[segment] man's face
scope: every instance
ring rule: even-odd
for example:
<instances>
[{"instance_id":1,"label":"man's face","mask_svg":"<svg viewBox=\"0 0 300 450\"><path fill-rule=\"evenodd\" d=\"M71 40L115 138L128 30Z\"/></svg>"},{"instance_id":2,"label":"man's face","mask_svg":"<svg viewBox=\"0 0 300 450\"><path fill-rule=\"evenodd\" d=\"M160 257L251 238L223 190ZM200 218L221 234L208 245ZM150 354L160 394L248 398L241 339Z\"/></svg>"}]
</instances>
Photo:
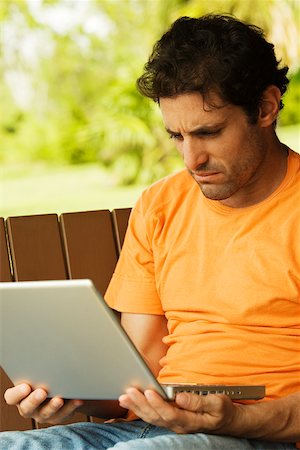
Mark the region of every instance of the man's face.
<instances>
[{"instance_id":1,"label":"man's face","mask_svg":"<svg viewBox=\"0 0 300 450\"><path fill-rule=\"evenodd\" d=\"M258 185L261 190L261 179L263 175L263 166L265 151L262 129L257 125L250 124L244 111L238 106L225 104L215 95L210 95L209 104L205 103L202 96L196 92L173 97L160 98L160 106L166 129L182 156L187 169L196 181L207 198L220 201L231 206L243 206L249 203L249 195L255 197ZM212 107L208 105L213 104L221 107Z\"/></svg>"}]
</instances>

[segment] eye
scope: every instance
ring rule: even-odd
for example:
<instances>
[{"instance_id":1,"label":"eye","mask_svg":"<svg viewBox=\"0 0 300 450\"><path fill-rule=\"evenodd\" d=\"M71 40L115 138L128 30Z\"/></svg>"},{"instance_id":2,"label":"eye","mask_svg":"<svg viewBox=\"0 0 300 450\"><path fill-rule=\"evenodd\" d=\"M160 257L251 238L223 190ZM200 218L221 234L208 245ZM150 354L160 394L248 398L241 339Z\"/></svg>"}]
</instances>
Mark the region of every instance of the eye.
<instances>
[{"instance_id":1,"label":"eye","mask_svg":"<svg viewBox=\"0 0 300 450\"><path fill-rule=\"evenodd\" d=\"M208 131L210 130L205 130L199 131L196 135L200 137L213 137L218 135L219 133L220 135L221 129L217 129L219 130L214 130Z\"/></svg>"},{"instance_id":2,"label":"eye","mask_svg":"<svg viewBox=\"0 0 300 450\"><path fill-rule=\"evenodd\" d=\"M183 138L181 134L177 133L171 133L169 136L170 139L177 140L183 140Z\"/></svg>"}]
</instances>

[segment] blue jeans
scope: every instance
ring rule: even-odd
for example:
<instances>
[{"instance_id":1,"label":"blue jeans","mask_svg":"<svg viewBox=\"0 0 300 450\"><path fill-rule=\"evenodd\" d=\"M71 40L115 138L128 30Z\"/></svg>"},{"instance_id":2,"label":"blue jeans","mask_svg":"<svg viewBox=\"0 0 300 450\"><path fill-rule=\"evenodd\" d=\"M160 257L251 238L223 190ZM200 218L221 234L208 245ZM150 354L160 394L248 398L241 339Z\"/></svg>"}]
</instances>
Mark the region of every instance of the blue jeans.
<instances>
[{"instance_id":1,"label":"blue jeans","mask_svg":"<svg viewBox=\"0 0 300 450\"><path fill-rule=\"evenodd\" d=\"M196 434L180 435L166 429L150 425L140 420L130 422L123 422L100 424L85 422L66 425L55 426L43 429L24 431L4 432L0 433L0 450L90 450L95 449L102 450L106 449L127 450L137 449L142 450L215 450L219 449L226 450L291 450L296 448L293 444L278 443L244 439L240 439L223 436L206 435L201 433Z\"/></svg>"}]
</instances>

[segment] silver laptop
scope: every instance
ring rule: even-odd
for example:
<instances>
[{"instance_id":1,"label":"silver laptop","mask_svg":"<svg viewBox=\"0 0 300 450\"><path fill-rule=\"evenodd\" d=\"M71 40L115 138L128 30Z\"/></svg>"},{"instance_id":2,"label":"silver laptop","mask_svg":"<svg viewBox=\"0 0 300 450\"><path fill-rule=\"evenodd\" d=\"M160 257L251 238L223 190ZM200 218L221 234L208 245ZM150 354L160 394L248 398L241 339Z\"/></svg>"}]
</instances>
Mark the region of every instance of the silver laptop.
<instances>
[{"instance_id":1,"label":"silver laptop","mask_svg":"<svg viewBox=\"0 0 300 450\"><path fill-rule=\"evenodd\" d=\"M0 283L0 364L15 384L26 382L34 388L42 387L47 390L49 397L58 396L65 398L90 399L116 399L125 392L126 388L134 386L143 391L148 388L154 389L165 398L172 399L177 391L187 390L203 395L211 393L225 393L233 398L260 398L264 396L264 386L220 386L186 385L163 385L159 384L112 312L90 280L67 280L65 281L44 281Z\"/></svg>"}]
</instances>

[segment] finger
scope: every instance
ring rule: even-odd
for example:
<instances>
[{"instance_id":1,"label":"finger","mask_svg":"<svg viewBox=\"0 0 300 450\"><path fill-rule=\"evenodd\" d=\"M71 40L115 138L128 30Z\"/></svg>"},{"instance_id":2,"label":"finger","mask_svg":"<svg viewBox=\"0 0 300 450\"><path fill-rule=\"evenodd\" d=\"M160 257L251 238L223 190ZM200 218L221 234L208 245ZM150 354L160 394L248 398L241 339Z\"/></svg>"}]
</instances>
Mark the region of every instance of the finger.
<instances>
[{"instance_id":1,"label":"finger","mask_svg":"<svg viewBox=\"0 0 300 450\"><path fill-rule=\"evenodd\" d=\"M184 393L179 393L176 397L176 404L182 408L191 411L202 413L208 413L213 415L218 414L226 408L231 406L232 402L230 398L226 395L222 394L210 394L206 396L200 396L196 394Z\"/></svg>"},{"instance_id":2,"label":"finger","mask_svg":"<svg viewBox=\"0 0 300 450\"><path fill-rule=\"evenodd\" d=\"M50 418L51 418L62 408L64 404L64 400L63 399L58 397L54 397L43 403L34 413L33 417L36 421L41 423L45 422Z\"/></svg>"},{"instance_id":3,"label":"finger","mask_svg":"<svg viewBox=\"0 0 300 450\"><path fill-rule=\"evenodd\" d=\"M74 400L64 401L62 398L56 397L50 400L46 405L41 407L37 414L34 418L39 422L47 422L52 424L61 423L69 418L80 405L82 407L83 401L78 400Z\"/></svg>"},{"instance_id":4,"label":"finger","mask_svg":"<svg viewBox=\"0 0 300 450\"><path fill-rule=\"evenodd\" d=\"M126 390L126 394L124 394L119 398L120 406L131 410L142 419L151 423L155 423L159 419L159 415L155 411L150 405L147 400L143 393L134 388L130 388Z\"/></svg>"},{"instance_id":5,"label":"finger","mask_svg":"<svg viewBox=\"0 0 300 450\"><path fill-rule=\"evenodd\" d=\"M136 411L144 408L145 410L149 409L148 403L143 394L138 390L134 388L130 388L128 389L127 389L125 394L121 395L119 398L120 405L125 408L130 409L134 408Z\"/></svg>"},{"instance_id":6,"label":"finger","mask_svg":"<svg viewBox=\"0 0 300 450\"><path fill-rule=\"evenodd\" d=\"M176 395L175 401L178 406L178 407L182 408L186 410L197 412L201 412L205 409L207 397L185 392L181 392Z\"/></svg>"},{"instance_id":7,"label":"finger","mask_svg":"<svg viewBox=\"0 0 300 450\"><path fill-rule=\"evenodd\" d=\"M198 428L202 428L202 431L216 431L222 429L222 427L232 421L236 413L236 408L231 400L228 396L221 394L210 394L206 396L199 396L196 394L180 393L176 398L176 403L188 413L191 415L191 420L194 416L194 425L198 424Z\"/></svg>"},{"instance_id":8,"label":"finger","mask_svg":"<svg viewBox=\"0 0 300 450\"><path fill-rule=\"evenodd\" d=\"M64 406L59 410L54 419L56 421L53 423L60 423L67 420L78 408L84 404L84 402L80 400L70 400L66 402L65 402Z\"/></svg>"},{"instance_id":9,"label":"finger","mask_svg":"<svg viewBox=\"0 0 300 450\"><path fill-rule=\"evenodd\" d=\"M45 390L41 389L36 389L36 390L32 392L23 400L19 403L18 408L19 411L22 416L26 418L33 417L33 415L36 411L46 399L47 397L47 393Z\"/></svg>"},{"instance_id":10,"label":"finger","mask_svg":"<svg viewBox=\"0 0 300 450\"><path fill-rule=\"evenodd\" d=\"M22 400L30 394L31 390L31 389L30 385L24 383L19 385L18 385L8 389L6 391L4 394L4 398L7 404L10 405L17 405Z\"/></svg>"},{"instance_id":11,"label":"finger","mask_svg":"<svg viewBox=\"0 0 300 450\"><path fill-rule=\"evenodd\" d=\"M179 411L177 407L170 403L165 401L161 396L154 391L150 390L146 390L144 393L145 396L152 408L159 414L161 418L168 422L173 422L173 421L178 415Z\"/></svg>"},{"instance_id":12,"label":"finger","mask_svg":"<svg viewBox=\"0 0 300 450\"><path fill-rule=\"evenodd\" d=\"M174 403L167 402L159 395L155 391L145 391L145 396L150 404L155 410L160 417L163 422L163 426L165 426L173 431L177 433L185 433L197 430L196 429L194 423L196 418L196 414L194 412L186 411L175 406Z\"/></svg>"}]
</instances>

